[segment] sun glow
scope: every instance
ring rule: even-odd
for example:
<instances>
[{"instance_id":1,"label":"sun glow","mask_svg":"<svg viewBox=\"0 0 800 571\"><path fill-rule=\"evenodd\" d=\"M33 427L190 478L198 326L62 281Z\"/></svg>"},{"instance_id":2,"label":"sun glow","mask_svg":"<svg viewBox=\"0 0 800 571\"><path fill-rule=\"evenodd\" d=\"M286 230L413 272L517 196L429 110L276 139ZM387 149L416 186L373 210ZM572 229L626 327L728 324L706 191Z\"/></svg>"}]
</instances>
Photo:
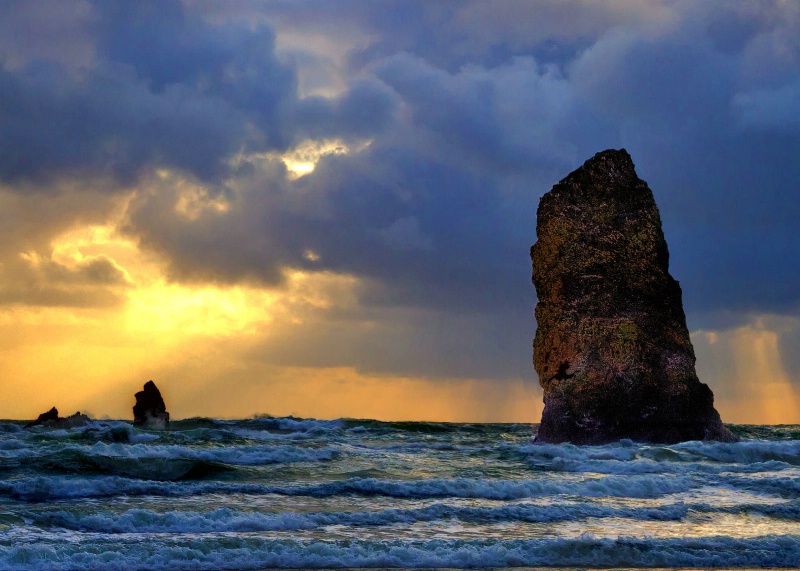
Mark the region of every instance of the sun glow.
<instances>
[{"instance_id":1,"label":"sun glow","mask_svg":"<svg viewBox=\"0 0 800 571\"><path fill-rule=\"evenodd\" d=\"M220 336L254 334L262 330L273 319L269 309L276 301L277 295L256 289L239 287L223 288L205 286L201 287L191 287L166 283L163 279L138 289L129 296L126 314L126 321L130 330L183 336L200 335Z\"/></svg>"},{"instance_id":2,"label":"sun glow","mask_svg":"<svg viewBox=\"0 0 800 571\"><path fill-rule=\"evenodd\" d=\"M326 156L335 155L341 155L361 152L366 149L372 144L373 140L365 140L349 145L339 139L324 139L318 140L308 139L291 149L283 153L257 153L237 155L232 162L235 166L244 163L258 164L265 161L280 160L287 169L287 177L292 181L313 172L321 159Z\"/></svg>"},{"instance_id":3,"label":"sun glow","mask_svg":"<svg viewBox=\"0 0 800 571\"><path fill-rule=\"evenodd\" d=\"M118 418L129 417L129 393L147 379L166 375L176 377L171 380L188 388L210 377L242 370L241 354L334 305L341 308L352 302L355 279L346 275L286 269L282 285L270 288L253 285L181 284L167 281L165 260L140 248L139 244L122 232L129 197L123 200L105 224L75 225L55 236L47 246L19 253L19 260L46 281L50 272L57 271L63 291L116 292L114 306L46 306L6 305L0 312L0 369L5 377L25 380L8 394L17 396L0 404L0 418L31 418L54 405L70 413L77 409ZM225 211L218 202L198 188L183 186L178 207L191 217L204 210ZM80 270L99 260L122 278L115 281L99 279ZM198 403L186 401L183 406L189 415ZM192 370L192 363L204 363L202 370ZM188 370L196 376L187 379Z\"/></svg>"},{"instance_id":4,"label":"sun glow","mask_svg":"<svg viewBox=\"0 0 800 571\"><path fill-rule=\"evenodd\" d=\"M800 422L800 403L791 378L783 364L779 340L781 332L777 328L768 326L765 318L757 318L752 324L725 331L700 331L693 334L693 340L698 358L698 373L702 380L711 384L715 394L716 405L724 421L729 422L775 424Z\"/></svg>"},{"instance_id":5,"label":"sun glow","mask_svg":"<svg viewBox=\"0 0 800 571\"><path fill-rule=\"evenodd\" d=\"M328 155L348 154L352 152L361 152L371 144L372 140L364 141L352 147L348 147L343 141L336 139L324 139L322 140L309 140L305 141L290 151L279 156L288 169L290 178L295 179L313 172L321 158Z\"/></svg>"},{"instance_id":6,"label":"sun glow","mask_svg":"<svg viewBox=\"0 0 800 571\"><path fill-rule=\"evenodd\" d=\"M733 358L737 373L737 383L749 393L749 398L743 398L753 410L754 416L761 419L762 423L771 424L800 422L800 410L796 396L789 378L783 366L778 344L778 332L767 330L758 324L754 327L745 327L737 329L732 335Z\"/></svg>"}]
</instances>

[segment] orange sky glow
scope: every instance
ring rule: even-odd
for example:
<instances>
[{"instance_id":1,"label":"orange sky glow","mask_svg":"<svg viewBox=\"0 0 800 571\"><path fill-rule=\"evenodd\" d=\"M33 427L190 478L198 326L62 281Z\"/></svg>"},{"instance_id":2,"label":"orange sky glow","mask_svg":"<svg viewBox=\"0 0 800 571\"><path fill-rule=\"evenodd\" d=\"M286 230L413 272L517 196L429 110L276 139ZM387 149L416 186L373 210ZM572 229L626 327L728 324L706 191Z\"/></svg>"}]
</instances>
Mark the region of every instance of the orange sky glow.
<instances>
[{"instance_id":1,"label":"orange sky glow","mask_svg":"<svg viewBox=\"0 0 800 571\"><path fill-rule=\"evenodd\" d=\"M99 418L130 418L133 395L151 377L161 387L174 418L198 416L240 418L258 414L289 415L323 418L353 417L389 420L427 420L471 422L537 422L542 411L541 392L532 369L528 378L415 377L363 370L350 366L305 366L260 358L265 347L281 343L285 336L302 341L303 332L323 325L332 313L357 308L358 278L343 274L286 269L280 287L172 282L162 261L124 233L127 208L145 188L135 188L126 196L107 201L96 220L66 225L28 249L5 253L34 277L23 288L42 291L55 284L63 295L86 295L87 301L73 306L10 304L0 309L0 369L7 396L0 405L0 417L28 419L55 405L64 415L80 410ZM699 376L715 390L717 407L726 421L740 423L789 423L798 419L798 400L782 363L778 340L780 330L770 329L769 319L727 331L694 331ZM169 172L156 175L177 188L173 208L188 219L204 212L224 216L228 204ZM60 279L92 271L98 274L94 280ZM360 327L381 327L368 321L356 324ZM306 155L318 147L306 145ZM536 323L531 319L531 337Z\"/></svg>"},{"instance_id":2,"label":"orange sky glow","mask_svg":"<svg viewBox=\"0 0 800 571\"><path fill-rule=\"evenodd\" d=\"M0 9L0 412L0 418L31 419L55 405L63 416L79 410L98 418L131 419L134 394L151 378L161 390L173 419L200 416L240 418L261 414L394 420L538 422L544 403L530 354L536 327L529 247L536 239L537 201L555 183L601 149L626 147L658 203L673 277L680 282L700 380L711 386L723 422L800 424L800 242L797 238L800 131L800 12L797 2L722 3L621 0L601 2L425 2L387 10L379 3L344 3L329 11L304 2L76 2L5 2Z\"/></svg>"}]
</instances>

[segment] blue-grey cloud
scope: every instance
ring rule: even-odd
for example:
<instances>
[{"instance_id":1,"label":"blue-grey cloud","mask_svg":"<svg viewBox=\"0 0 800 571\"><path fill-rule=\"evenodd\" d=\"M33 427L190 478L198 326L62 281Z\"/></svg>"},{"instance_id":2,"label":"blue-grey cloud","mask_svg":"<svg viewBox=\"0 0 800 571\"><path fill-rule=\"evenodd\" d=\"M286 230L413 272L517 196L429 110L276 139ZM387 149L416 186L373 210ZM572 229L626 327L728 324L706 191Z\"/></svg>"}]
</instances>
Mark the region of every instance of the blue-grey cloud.
<instances>
[{"instance_id":1,"label":"blue-grey cloud","mask_svg":"<svg viewBox=\"0 0 800 571\"><path fill-rule=\"evenodd\" d=\"M800 246L792 231L799 204L785 189L797 178L800 131L792 120L800 115L795 98L796 68L785 63L794 45L786 31L797 28L797 21L776 18L771 9L717 4L692 7L663 4L640 5L634 18L594 5L572 30L565 14L581 13L579 6L566 3L559 12L507 2L507 14L493 18L494 37L481 36L470 20L479 8L472 4L428 8L392 3L376 7L357 2L341 4L331 20L352 18L377 40L350 55L373 104L385 120L372 148L357 156L324 158L315 173L294 183L272 181L269 186L290 194L300 189L315 202L330 205L324 219L293 207L286 212L277 204L243 206L249 223L224 222L238 230L236 240L221 236L215 247L204 242L203 252L219 249L220 265L209 264L208 255L189 264L192 238L173 260L178 275L235 279L259 277L274 284L283 265L347 271L371 280L362 300L372 303L484 309L493 305L527 311L528 282L520 283L523 246L532 240L536 199L552 184L599 149L626 146L660 203L672 252L673 272L683 282L687 307L698 323L716 311L794 311L799 303L796 268L780 261L796 257ZM357 124L344 103L357 89L336 102L314 97L300 104L295 128L316 136L334 136ZM549 37L538 20L529 41L514 32L513 17L538 10L554 31ZM316 3L277 4L275 18L300 27ZM769 54L770 45L782 59L783 75L760 77L752 60ZM260 236L264 251L227 255L222 253L246 236ZM139 215L140 230L169 252L178 247L159 239L159 230ZM677 23L659 27L658 10L669 11ZM468 51L458 37L458 31L477 40ZM310 247L322 255L312 263L301 256ZM400 115L391 115L395 98L402 102ZM569 47L545 53L555 42ZM325 120L323 116L345 118L341 124ZM368 136L369 127L353 134Z\"/></svg>"},{"instance_id":2,"label":"blue-grey cloud","mask_svg":"<svg viewBox=\"0 0 800 571\"><path fill-rule=\"evenodd\" d=\"M788 3L558 2L308 2L242 3L228 9L217 3L96 3L90 41L97 53L83 73L53 61L5 66L0 76L0 178L6 181L41 180L83 172L111 174L122 182L152 181L131 205L128 231L168 260L173 280L253 281L278 286L285 267L346 272L362 278L361 301L364 307L420 309L435 315L493 315L483 323L513 323L509 330L533 329L527 249L534 238L537 198L594 153L605 148L627 147L661 208L675 276L681 281L692 326L702 326L720 315L748 316L757 312L796 313L800 305L797 224L800 208L796 189L800 174L800 16ZM292 63L279 52L281 33L335 34L344 29L355 36L335 98L299 95L297 70L316 57L313 45ZM313 174L291 181L277 159L263 169L233 171L229 160L239 152L281 152L308 137L373 141L363 152L323 157ZM229 198L228 211L209 210L192 219L175 212L176 190L147 178L159 166L177 170Z\"/></svg>"},{"instance_id":3,"label":"blue-grey cloud","mask_svg":"<svg viewBox=\"0 0 800 571\"><path fill-rule=\"evenodd\" d=\"M307 136L327 135L362 136L380 129L392 113L394 102L386 89L367 78L333 101L299 100L296 73L292 66L277 61L274 30L265 24L254 27L232 24L213 25L186 12L180 2L96 2L93 27L95 54L93 64L77 72L60 62L34 58L17 67L0 66L0 181L45 181L59 176L105 173L128 185L146 171L157 167L178 168L206 181L219 181L230 172L230 159L241 151L282 151ZM23 4L11 7L24 12Z\"/></svg>"}]
</instances>

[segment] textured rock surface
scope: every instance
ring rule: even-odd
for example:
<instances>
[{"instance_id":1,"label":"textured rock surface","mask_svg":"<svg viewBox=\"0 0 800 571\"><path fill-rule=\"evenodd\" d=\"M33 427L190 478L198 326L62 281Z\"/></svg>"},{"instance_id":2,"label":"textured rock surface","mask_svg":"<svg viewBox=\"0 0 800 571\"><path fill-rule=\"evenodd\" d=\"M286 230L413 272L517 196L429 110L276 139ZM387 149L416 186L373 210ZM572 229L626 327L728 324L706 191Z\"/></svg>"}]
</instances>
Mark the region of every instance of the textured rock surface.
<instances>
[{"instance_id":1,"label":"textured rock surface","mask_svg":"<svg viewBox=\"0 0 800 571\"><path fill-rule=\"evenodd\" d=\"M151 379L144 385L143 390L135 394L136 402L133 408L134 418L134 426L142 426L146 428L158 429L162 430L168 428L169 418L169 414L166 410L166 406L159 390Z\"/></svg>"},{"instance_id":2,"label":"textured rock surface","mask_svg":"<svg viewBox=\"0 0 800 571\"><path fill-rule=\"evenodd\" d=\"M682 290L668 272L669 256L654 198L646 183L637 177L631 158L624 149L600 152L542 196L537 213L537 242L532 246L533 280L539 300L535 312L538 325L534 345L534 365L544 392L545 407L536 441L593 444L628 438L640 441L668 443L690 440L735 441L736 437L722 424L709 387L699 381L695 371L695 357L682 307Z\"/></svg>"}]
</instances>

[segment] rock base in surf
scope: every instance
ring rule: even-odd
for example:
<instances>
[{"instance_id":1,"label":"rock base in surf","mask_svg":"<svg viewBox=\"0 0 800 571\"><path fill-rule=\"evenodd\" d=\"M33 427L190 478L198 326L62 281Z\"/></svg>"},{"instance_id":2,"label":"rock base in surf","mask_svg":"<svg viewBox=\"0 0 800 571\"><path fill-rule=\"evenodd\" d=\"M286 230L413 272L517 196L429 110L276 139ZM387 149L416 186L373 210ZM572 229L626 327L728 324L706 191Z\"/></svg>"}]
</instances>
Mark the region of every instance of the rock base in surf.
<instances>
[{"instance_id":1,"label":"rock base in surf","mask_svg":"<svg viewBox=\"0 0 800 571\"><path fill-rule=\"evenodd\" d=\"M694 353L682 308L682 290L668 272L669 255L657 206L648 185L637 177L631 158L624 149L600 152L542 196L537 213L537 242L532 246L533 280L539 300L535 310L538 326L534 343L534 365L544 392L544 409L537 442L570 442L578 444L598 444L625 438L641 441L669 443L691 440L733 441L737 439L722 423L714 407L712 391L696 377Z\"/></svg>"}]
</instances>

